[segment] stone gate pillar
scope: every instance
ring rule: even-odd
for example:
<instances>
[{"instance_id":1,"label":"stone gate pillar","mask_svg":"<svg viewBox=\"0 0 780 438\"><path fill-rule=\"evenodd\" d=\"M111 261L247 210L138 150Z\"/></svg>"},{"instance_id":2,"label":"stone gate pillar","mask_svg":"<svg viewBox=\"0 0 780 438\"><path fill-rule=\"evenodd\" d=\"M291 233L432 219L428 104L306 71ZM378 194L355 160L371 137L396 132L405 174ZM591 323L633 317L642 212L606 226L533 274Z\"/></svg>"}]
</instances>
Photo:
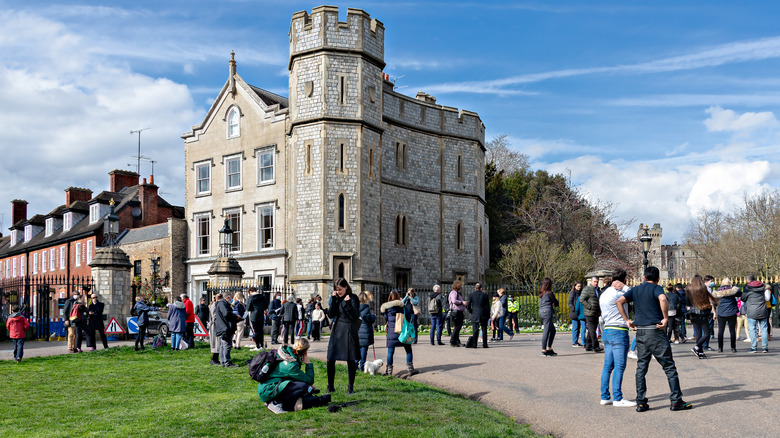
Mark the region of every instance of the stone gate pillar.
<instances>
[{"instance_id":1,"label":"stone gate pillar","mask_svg":"<svg viewBox=\"0 0 780 438\"><path fill-rule=\"evenodd\" d=\"M233 257L227 256L229 257L218 257L213 263L208 271L210 287L213 288L222 288L226 289L240 285L244 272L239 263L233 258ZM213 296L208 298L213 300Z\"/></svg>"},{"instance_id":2,"label":"stone gate pillar","mask_svg":"<svg viewBox=\"0 0 780 438\"><path fill-rule=\"evenodd\" d=\"M104 313L109 321L113 316L127 331L126 318L129 314L132 307L131 280L130 270L132 266L126 253L118 247L100 247L96 252L92 260L89 264L95 284L95 290L105 304Z\"/></svg>"}]
</instances>

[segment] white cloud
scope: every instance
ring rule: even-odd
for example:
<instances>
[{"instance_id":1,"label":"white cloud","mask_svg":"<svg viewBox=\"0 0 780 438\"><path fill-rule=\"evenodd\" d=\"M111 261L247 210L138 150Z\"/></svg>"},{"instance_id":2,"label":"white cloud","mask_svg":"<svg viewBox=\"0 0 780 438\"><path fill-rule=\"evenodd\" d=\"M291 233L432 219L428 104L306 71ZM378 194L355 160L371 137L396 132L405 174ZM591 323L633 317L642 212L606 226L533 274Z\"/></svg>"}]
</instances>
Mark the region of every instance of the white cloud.
<instances>
[{"instance_id":1,"label":"white cloud","mask_svg":"<svg viewBox=\"0 0 780 438\"><path fill-rule=\"evenodd\" d=\"M181 205L183 201L183 146L179 136L198 120L199 114L187 87L164 78L155 78L136 73L123 63L113 62L100 54L91 41L58 22L28 13L0 12L0 144L3 150L3 164L0 168L0 208L7 212L10 199L23 198L29 202L28 215L45 214L65 201L63 190L71 185L91 188L95 194L108 189L108 172L115 168L136 170L127 163L136 163L130 156L136 154L137 138L128 131L142 127L152 128L142 133L141 154L155 160L155 180L170 202ZM141 175L149 176L150 168L142 163ZM10 227L10 217L6 214L1 226Z\"/></svg>"},{"instance_id":2,"label":"white cloud","mask_svg":"<svg viewBox=\"0 0 780 438\"><path fill-rule=\"evenodd\" d=\"M773 128L779 125L774 113L770 112L747 112L742 114L738 114L734 111L718 107L710 107L705 111L711 116L703 122L709 131L716 132L741 132L748 133L753 130L761 128Z\"/></svg>"}]
</instances>

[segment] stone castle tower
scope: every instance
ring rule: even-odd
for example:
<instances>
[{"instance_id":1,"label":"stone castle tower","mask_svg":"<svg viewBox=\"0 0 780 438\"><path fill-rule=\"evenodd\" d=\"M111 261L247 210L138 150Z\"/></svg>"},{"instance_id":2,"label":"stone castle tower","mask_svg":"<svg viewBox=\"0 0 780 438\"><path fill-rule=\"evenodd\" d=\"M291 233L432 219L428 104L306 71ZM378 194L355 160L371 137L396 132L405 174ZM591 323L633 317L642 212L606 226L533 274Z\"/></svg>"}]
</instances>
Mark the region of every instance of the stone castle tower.
<instances>
[{"instance_id":1,"label":"stone castle tower","mask_svg":"<svg viewBox=\"0 0 780 438\"><path fill-rule=\"evenodd\" d=\"M289 36L290 168L290 232L296 238L291 248L290 281L301 281L300 287L352 273L359 279L381 278L380 272L372 272L367 266L379 266L379 233L361 233L363 229L378 231L380 219L378 204L369 194L380 192L378 179L364 178L374 165L382 131L382 70L384 66L384 25L361 10L348 9L346 22L339 22L338 8L323 6L313 9L311 15L304 11L296 13L292 18Z\"/></svg>"}]
</instances>

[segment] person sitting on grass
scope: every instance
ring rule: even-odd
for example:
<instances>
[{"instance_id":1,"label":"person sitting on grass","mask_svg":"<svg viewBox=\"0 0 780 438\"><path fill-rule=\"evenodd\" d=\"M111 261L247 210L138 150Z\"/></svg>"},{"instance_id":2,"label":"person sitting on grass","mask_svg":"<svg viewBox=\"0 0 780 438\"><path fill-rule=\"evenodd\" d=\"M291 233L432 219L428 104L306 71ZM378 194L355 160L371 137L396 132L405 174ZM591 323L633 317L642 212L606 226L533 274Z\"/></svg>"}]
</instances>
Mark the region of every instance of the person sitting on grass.
<instances>
[{"instance_id":1,"label":"person sitting on grass","mask_svg":"<svg viewBox=\"0 0 780 438\"><path fill-rule=\"evenodd\" d=\"M277 414L323 406L327 405L331 400L330 394L319 396L315 395L318 391L312 385L314 381L314 369L308 357L309 341L305 338L298 338L293 346L284 345L276 352L281 360L276 362L275 368L271 370L266 380L258 384L258 393L261 401L265 403L269 410ZM305 371L301 368L304 364Z\"/></svg>"}]
</instances>

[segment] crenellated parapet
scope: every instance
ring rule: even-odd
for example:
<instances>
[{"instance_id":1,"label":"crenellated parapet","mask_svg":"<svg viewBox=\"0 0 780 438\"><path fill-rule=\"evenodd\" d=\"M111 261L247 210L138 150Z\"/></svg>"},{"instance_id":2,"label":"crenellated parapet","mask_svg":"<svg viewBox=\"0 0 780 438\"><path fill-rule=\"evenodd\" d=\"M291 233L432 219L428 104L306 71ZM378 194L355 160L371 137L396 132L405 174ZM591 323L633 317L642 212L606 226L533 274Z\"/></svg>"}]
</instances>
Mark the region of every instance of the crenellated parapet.
<instances>
[{"instance_id":1,"label":"crenellated parapet","mask_svg":"<svg viewBox=\"0 0 780 438\"><path fill-rule=\"evenodd\" d=\"M339 21L339 8L332 6L320 6L313 9L310 15L307 11L301 11L294 14L292 18L289 34L290 52L290 68L295 57L308 54L314 51L322 50L351 52L360 52L377 64L380 68L384 68L384 25L379 20L371 18L369 14L360 9L348 8L346 22Z\"/></svg>"}]
</instances>

